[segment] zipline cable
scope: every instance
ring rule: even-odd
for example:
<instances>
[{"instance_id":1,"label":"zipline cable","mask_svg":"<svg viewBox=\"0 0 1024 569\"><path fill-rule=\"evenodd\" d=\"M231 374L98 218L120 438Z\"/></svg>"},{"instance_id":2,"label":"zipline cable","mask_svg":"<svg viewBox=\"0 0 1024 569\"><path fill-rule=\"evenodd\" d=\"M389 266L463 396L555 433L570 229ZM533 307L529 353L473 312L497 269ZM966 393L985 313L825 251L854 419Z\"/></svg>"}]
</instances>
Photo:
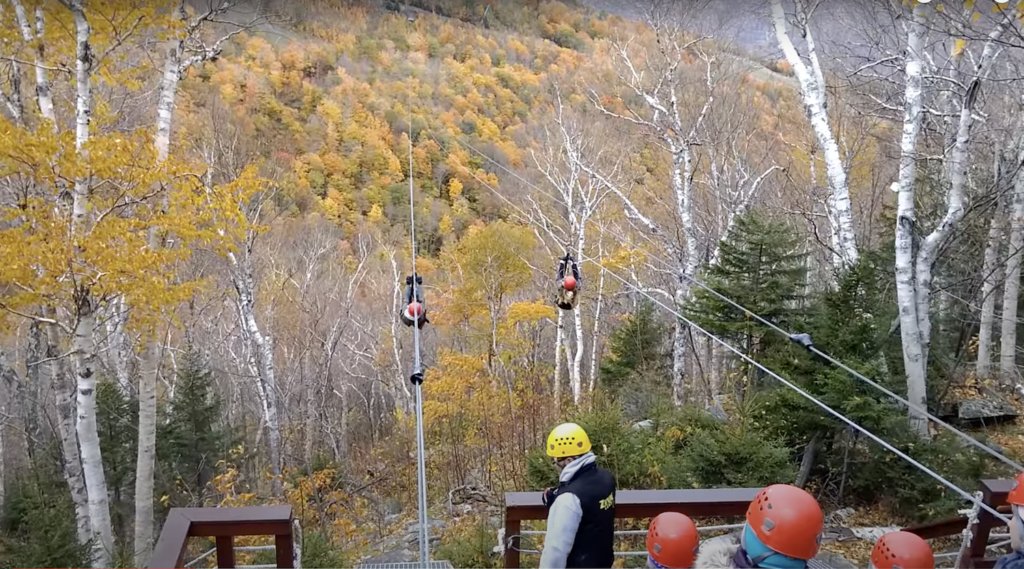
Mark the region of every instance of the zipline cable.
<instances>
[{"instance_id":1,"label":"zipline cable","mask_svg":"<svg viewBox=\"0 0 1024 569\"><path fill-rule=\"evenodd\" d=\"M426 318L426 307L421 305L420 311L413 324L413 345L414 357L413 368L410 380L415 386L417 457L419 537L419 552L420 568L425 569L429 566L429 542L425 463L425 447L423 423L423 406L422 389L423 375L420 346L420 319ZM417 301L420 297L415 293L420 285L416 268L416 243L414 190L411 96L407 100L409 120L408 146L409 171L410 230L411 236L411 257L413 301Z\"/></svg>"},{"instance_id":2,"label":"zipline cable","mask_svg":"<svg viewBox=\"0 0 1024 569\"><path fill-rule=\"evenodd\" d=\"M800 342L805 338L810 339L810 335L800 334L792 334L739 304L692 276L680 273L674 269L668 262L654 254L646 255L655 260L685 279L746 313L772 329L862 381L879 390L899 402L913 412L923 415L954 434L966 442L1018 471L1024 471L1023 466L932 414L867 377L846 364L814 346L812 342L807 346ZM473 146L457 137L452 137L459 143L464 145L528 186L563 206L567 205L556 196L550 194L503 165L495 161ZM622 236L588 219L593 224L603 233L607 233L625 243L630 242ZM501 196L507 202L529 218L528 214L516 205ZM485 183L474 175L480 183Z\"/></svg>"},{"instance_id":3,"label":"zipline cable","mask_svg":"<svg viewBox=\"0 0 1024 569\"><path fill-rule=\"evenodd\" d=\"M828 413L852 427L932 477L967 500L976 504L1007 524L1011 521L994 509L924 465L871 432L827 405L765 366L754 360L732 345L704 329L675 310L602 265L591 257L588 260L607 273L671 313L694 329L718 343L741 358L821 408Z\"/></svg>"},{"instance_id":4,"label":"zipline cable","mask_svg":"<svg viewBox=\"0 0 1024 569\"><path fill-rule=\"evenodd\" d=\"M597 260L588 257L580 260L589 261L616 279L674 315L682 321L743 359L840 420L935 479L968 501L984 509L1005 523L1009 524L1009 519L1005 516L929 468L871 432L827 405L770 369L751 358L727 342L700 327L673 308L665 304L645 291L604 266ZM529 223L529 215L488 183L471 172L473 177L497 196L524 215Z\"/></svg>"}]
</instances>

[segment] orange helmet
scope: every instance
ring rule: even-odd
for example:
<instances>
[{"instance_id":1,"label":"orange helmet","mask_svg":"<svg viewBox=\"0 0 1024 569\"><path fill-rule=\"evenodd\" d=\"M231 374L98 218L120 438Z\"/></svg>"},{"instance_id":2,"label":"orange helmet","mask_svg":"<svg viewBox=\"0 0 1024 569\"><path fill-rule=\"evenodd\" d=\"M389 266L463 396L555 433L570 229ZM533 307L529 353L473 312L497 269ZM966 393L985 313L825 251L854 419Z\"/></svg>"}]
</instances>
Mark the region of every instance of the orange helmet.
<instances>
[{"instance_id":1,"label":"orange helmet","mask_svg":"<svg viewBox=\"0 0 1024 569\"><path fill-rule=\"evenodd\" d=\"M1008 503L1012 505L1017 505L1019 506L1024 505L1024 472L1021 472L1016 478L1014 482L1014 486L1008 494L1007 499Z\"/></svg>"},{"instance_id":2,"label":"orange helmet","mask_svg":"<svg viewBox=\"0 0 1024 569\"><path fill-rule=\"evenodd\" d=\"M646 543L648 554L659 566L674 569L690 569L694 563L699 540L697 528L692 520L687 516L678 512L664 512L653 519L649 527Z\"/></svg>"},{"instance_id":3,"label":"orange helmet","mask_svg":"<svg viewBox=\"0 0 1024 569\"><path fill-rule=\"evenodd\" d=\"M576 279L572 276L566 276L563 280L563 288L568 291L573 291L576 286Z\"/></svg>"},{"instance_id":4,"label":"orange helmet","mask_svg":"<svg viewBox=\"0 0 1024 569\"><path fill-rule=\"evenodd\" d=\"M925 540L915 534L903 531L896 531L883 535L876 543L871 554L871 564L876 569L933 569L935 565L934 556L931 548Z\"/></svg>"},{"instance_id":5,"label":"orange helmet","mask_svg":"<svg viewBox=\"0 0 1024 569\"><path fill-rule=\"evenodd\" d=\"M819 504L809 493L795 486L786 484L775 484L764 488L750 504L746 514L746 522L759 540L771 550L786 556L806 560L812 559L818 552L824 527L824 516Z\"/></svg>"}]
</instances>

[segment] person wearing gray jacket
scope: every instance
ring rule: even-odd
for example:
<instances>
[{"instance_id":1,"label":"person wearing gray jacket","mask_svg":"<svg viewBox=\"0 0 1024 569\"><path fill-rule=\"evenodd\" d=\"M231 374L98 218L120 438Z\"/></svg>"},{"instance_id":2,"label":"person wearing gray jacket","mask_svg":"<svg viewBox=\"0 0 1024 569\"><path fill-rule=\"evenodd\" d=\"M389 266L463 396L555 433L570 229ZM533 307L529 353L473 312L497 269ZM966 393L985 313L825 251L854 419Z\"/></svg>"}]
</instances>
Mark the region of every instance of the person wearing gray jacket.
<instances>
[{"instance_id":1,"label":"person wearing gray jacket","mask_svg":"<svg viewBox=\"0 0 1024 569\"><path fill-rule=\"evenodd\" d=\"M543 569L584 568L610 568L614 560L613 549L616 483L612 474L596 465L596 457L591 451L591 444L584 430L574 423L566 423L555 428L549 436L546 450L560 472L558 487L544 491L543 501L548 510L547 531L539 567Z\"/></svg>"}]
</instances>

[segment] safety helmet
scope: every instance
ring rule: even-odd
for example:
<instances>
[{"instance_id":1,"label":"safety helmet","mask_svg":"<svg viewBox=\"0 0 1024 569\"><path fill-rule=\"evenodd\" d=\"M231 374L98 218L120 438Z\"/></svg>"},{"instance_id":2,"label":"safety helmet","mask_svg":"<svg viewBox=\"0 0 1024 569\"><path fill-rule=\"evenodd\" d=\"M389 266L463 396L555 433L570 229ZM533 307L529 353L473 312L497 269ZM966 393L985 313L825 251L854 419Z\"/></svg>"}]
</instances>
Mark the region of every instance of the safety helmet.
<instances>
[{"instance_id":1,"label":"safety helmet","mask_svg":"<svg viewBox=\"0 0 1024 569\"><path fill-rule=\"evenodd\" d=\"M1019 506L1024 505L1024 471L1015 478L1013 487L1009 492L1007 498L1008 503L1012 505L1017 505Z\"/></svg>"},{"instance_id":2,"label":"safety helmet","mask_svg":"<svg viewBox=\"0 0 1024 569\"><path fill-rule=\"evenodd\" d=\"M563 423L552 430L548 437L546 451L549 456L559 458L583 455L591 450L591 443L585 431L578 425L574 423Z\"/></svg>"},{"instance_id":3,"label":"safety helmet","mask_svg":"<svg viewBox=\"0 0 1024 569\"><path fill-rule=\"evenodd\" d=\"M870 559L872 567L876 569L934 569L935 563L934 556L931 548L925 540L915 534L903 531L895 531L883 535L876 543L872 551Z\"/></svg>"},{"instance_id":4,"label":"safety helmet","mask_svg":"<svg viewBox=\"0 0 1024 569\"><path fill-rule=\"evenodd\" d=\"M417 302L412 302L407 306L406 313L410 320L415 320L422 316L423 312L423 305Z\"/></svg>"},{"instance_id":5,"label":"safety helmet","mask_svg":"<svg viewBox=\"0 0 1024 569\"><path fill-rule=\"evenodd\" d=\"M572 275L564 277L563 282L563 288L568 291L573 291L576 287L576 279Z\"/></svg>"},{"instance_id":6,"label":"safety helmet","mask_svg":"<svg viewBox=\"0 0 1024 569\"><path fill-rule=\"evenodd\" d=\"M824 527L824 516L819 504L808 492L795 486L786 484L775 484L764 488L749 505L746 515L747 524L759 540L769 549L782 555L806 561L812 559L818 552Z\"/></svg>"},{"instance_id":7,"label":"safety helmet","mask_svg":"<svg viewBox=\"0 0 1024 569\"><path fill-rule=\"evenodd\" d=\"M647 536L646 545L649 556L658 566L673 569L690 569L694 564L699 538L696 526L688 516L678 512L665 512L655 517L650 524Z\"/></svg>"}]
</instances>

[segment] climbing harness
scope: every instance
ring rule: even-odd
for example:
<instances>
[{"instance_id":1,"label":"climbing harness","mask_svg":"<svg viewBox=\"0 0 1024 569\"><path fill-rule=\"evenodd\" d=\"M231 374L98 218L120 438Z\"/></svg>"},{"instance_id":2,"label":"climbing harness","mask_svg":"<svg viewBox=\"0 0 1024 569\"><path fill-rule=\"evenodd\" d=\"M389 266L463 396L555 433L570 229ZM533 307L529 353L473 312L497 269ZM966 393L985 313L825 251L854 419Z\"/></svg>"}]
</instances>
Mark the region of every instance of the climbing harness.
<instances>
[{"instance_id":1,"label":"climbing harness","mask_svg":"<svg viewBox=\"0 0 1024 569\"><path fill-rule=\"evenodd\" d=\"M422 282L422 277L418 275L415 275L406 277L406 288L404 296L404 308L400 315L402 323L408 326L412 326L416 324L418 329L422 329L424 325L430 322L427 316L421 288Z\"/></svg>"},{"instance_id":2,"label":"climbing harness","mask_svg":"<svg viewBox=\"0 0 1024 569\"><path fill-rule=\"evenodd\" d=\"M565 256L559 262L556 278L557 293L556 296L556 305L563 310L573 310L578 303L581 280L578 265L576 261L568 251Z\"/></svg>"}]
</instances>

